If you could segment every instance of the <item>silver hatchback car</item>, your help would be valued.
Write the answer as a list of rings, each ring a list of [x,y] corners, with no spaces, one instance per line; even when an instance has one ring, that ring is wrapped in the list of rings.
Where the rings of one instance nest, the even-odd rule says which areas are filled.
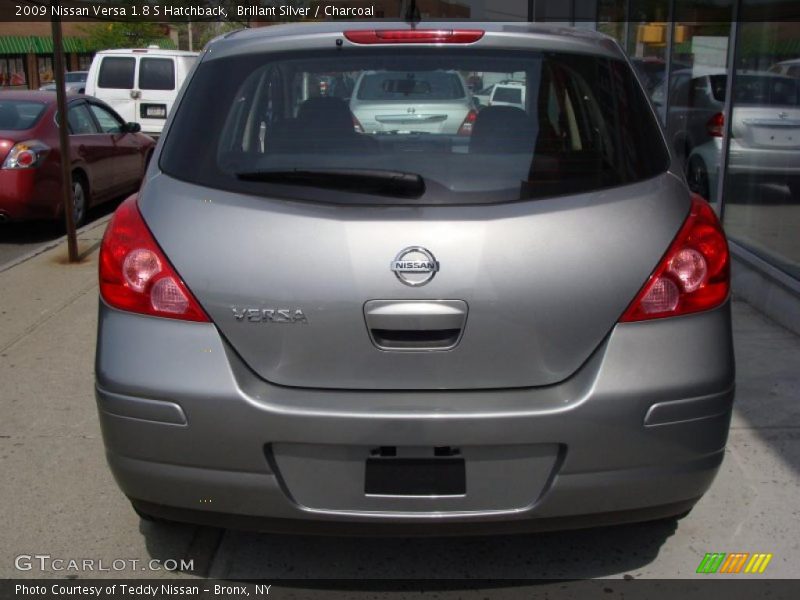
[[[139,193],[119,207],[105,235],[100,257],[100,308],[96,371],[98,408],[110,466],[121,489],[143,517],[269,530],[422,534],[560,528],[660,518],[686,513],[709,487],[723,458],[734,394],[727,241],[712,209],[689,191],[633,70],[616,43],[599,34],[524,24],[448,24],[446,30],[417,25],[329,23],[269,27],[230,34],[209,44],[176,103]],[[499,79],[511,72],[525,84],[525,107],[483,107],[467,135],[449,131],[358,132],[346,95],[306,84],[321,75],[351,81],[375,71],[403,74],[433,72]]]

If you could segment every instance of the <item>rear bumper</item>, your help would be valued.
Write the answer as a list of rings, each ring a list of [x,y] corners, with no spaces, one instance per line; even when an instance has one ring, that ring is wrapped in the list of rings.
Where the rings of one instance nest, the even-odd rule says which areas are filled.
[[[109,464],[123,492],[148,512],[181,520],[266,529],[333,528],[363,525],[368,532],[428,532],[517,531],[602,524],[661,517],[686,511],[709,488],[723,457],[733,399],[734,375],[729,307],[677,319],[618,325],[583,367],[566,382],[545,388],[484,391],[383,392],[286,388],[268,384],[251,373],[212,326],[136,316],[111,309],[101,303],[97,361],[97,401]],[[442,446],[459,447],[466,461],[467,494],[447,497],[389,497],[364,495],[364,460],[377,445],[417,451]]]
[[[45,219],[57,217],[60,205],[60,191],[58,187],[58,181],[42,177],[41,169],[0,169],[0,213],[4,220],[17,221],[36,219]]]
[[[743,175],[767,178],[786,178],[800,176],[800,162],[797,158],[798,150],[794,148],[781,149],[746,146],[732,138],[730,145],[730,152],[728,166],[728,171],[732,176]],[[716,137],[713,141],[699,146],[693,150],[693,154],[698,155],[703,159],[711,177],[715,176],[719,169],[722,150],[722,141]]]

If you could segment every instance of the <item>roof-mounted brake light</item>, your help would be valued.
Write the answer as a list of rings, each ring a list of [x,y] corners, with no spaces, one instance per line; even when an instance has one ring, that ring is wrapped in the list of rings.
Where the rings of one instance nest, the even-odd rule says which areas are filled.
[[[421,43],[466,44],[476,42],[484,36],[484,30],[457,30],[435,29],[410,29],[406,30],[352,30],[344,32],[345,37],[351,42],[358,44],[406,44]]]

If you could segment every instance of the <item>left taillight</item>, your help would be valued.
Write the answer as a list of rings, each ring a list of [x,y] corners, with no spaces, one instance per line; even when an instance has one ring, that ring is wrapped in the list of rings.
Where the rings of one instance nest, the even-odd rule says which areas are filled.
[[[471,109],[467,114],[457,133],[458,135],[463,136],[468,136],[472,134],[473,127],[478,115],[477,111]]]
[[[711,309],[720,305],[728,298],[730,286],[730,262],[728,244],[721,225],[714,211],[704,199],[694,193],[690,213],[666,254],[623,315],[619,322],[629,322],[684,315]]]
[[[706,127],[708,135],[712,137],[723,137],[725,132],[725,119],[724,114],[720,112],[713,115],[707,122]]]
[[[152,236],[139,211],[134,195],[121,204],[114,214],[102,241],[99,263],[100,294],[108,305],[118,309],[146,315],[200,322],[209,322],[209,318],[174,269]]]
[[[38,140],[26,140],[15,144],[10,148],[2,165],[2,169],[7,170],[29,169],[39,167],[50,150],[50,147]]]

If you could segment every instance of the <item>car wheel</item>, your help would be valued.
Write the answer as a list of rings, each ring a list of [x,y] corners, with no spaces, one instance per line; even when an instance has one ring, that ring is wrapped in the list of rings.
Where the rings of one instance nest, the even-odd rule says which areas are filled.
[[[708,201],[710,201],[709,177],[705,162],[699,157],[694,155],[690,160],[687,166],[687,174],[686,172],[687,182],[691,191],[698,194]]]
[[[78,227],[84,223],[86,217],[88,201],[87,196],[87,187],[83,176],[79,174],[73,174],[72,188],[73,192],[73,218],[75,227]]]

